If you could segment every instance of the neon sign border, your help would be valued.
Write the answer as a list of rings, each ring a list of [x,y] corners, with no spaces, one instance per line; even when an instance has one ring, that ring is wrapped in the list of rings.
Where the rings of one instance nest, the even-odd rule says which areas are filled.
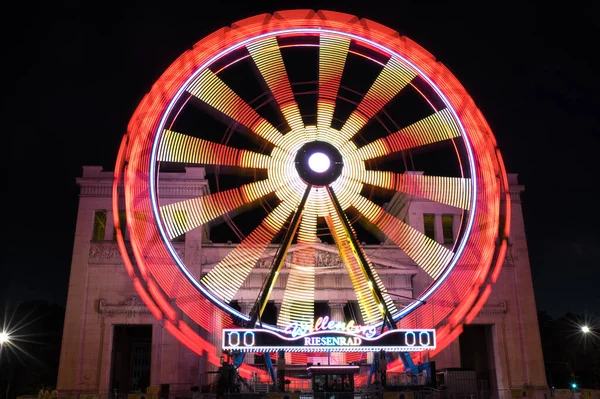
[[[358,338],[362,341],[373,342],[391,334],[406,333],[430,333],[433,337],[433,345],[421,346],[410,346],[406,345],[402,346],[335,346],[243,346],[233,346],[225,345],[227,333],[235,332],[240,333],[252,333],[257,332],[275,335],[279,339],[287,341],[294,341],[303,338],[329,334],[332,331],[320,331],[301,337],[292,338],[283,336],[279,333],[262,329],[222,329],[222,350],[236,350],[242,352],[266,352],[270,353],[279,351],[300,353],[323,352],[374,352],[382,350],[386,351],[403,352],[415,352],[429,350],[435,350],[437,346],[436,329],[401,329],[389,330],[380,335],[370,338],[351,333],[342,333],[337,330],[337,333],[347,336]]]

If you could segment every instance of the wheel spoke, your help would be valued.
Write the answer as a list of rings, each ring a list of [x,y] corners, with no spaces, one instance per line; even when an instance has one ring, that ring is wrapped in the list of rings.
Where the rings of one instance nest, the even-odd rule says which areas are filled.
[[[157,160],[164,162],[189,163],[198,164],[232,166],[236,166],[246,168],[253,168],[264,169],[268,168],[273,159],[267,155],[262,154],[246,150],[233,148],[228,146],[197,138],[177,132],[169,130],[164,130],[157,154]]]
[[[396,313],[396,308],[372,263],[357,242],[355,238],[356,234],[347,220],[340,207],[335,205],[335,196],[331,195],[329,211],[326,221],[345,265],[357,297],[364,323],[369,324],[382,319],[386,313],[385,306],[388,310],[387,315]],[[330,188],[330,194],[334,192]]]
[[[374,116],[405,87],[409,84],[412,79],[417,75],[409,69],[392,56],[387,63],[357,107],[348,118],[341,130],[341,134],[344,140],[349,140],[363,128],[367,123]]]
[[[313,186],[307,185],[301,199],[299,204],[291,221],[273,263],[271,271],[259,293],[258,299],[251,313],[250,326],[253,326],[257,319],[261,317],[264,311],[277,279],[282,267],[285,262],[290,245],[298,229],[305,206]]]
[[[362,170],[361,176],[357,176],[357,180],[364,183],[387,189],[399,191],[465,210],[469,210],[470,206],[471,192],[471,179],[467,178],[444,177],[438,176],[426,176],[418,174],[408,173],[401,174],[385,171]]]
[[[292,90],[289,78],[282,57],[278,42],[275,37],[270,37],[246,46],[266,83],[276,100],[284,117],[292,129],[301,131],[304,126],[302,118]]]
[[[376,204],[362,196],[355,196],[352,201],[352,205],[371,223],[379,229],[402,250],[430,276],[434,279],[437,279],[448,264],[454,253],[442,245],[392,215]]]
[[[350,43],[350,39],[333,37],[322,34],[320,37],[319,60],[319,92],[317,112],[317,125],[320,130],[330,128],[335,108],[335,104],[345,64]]]
[[[211,71],[207,69],[202,72],[193,82],[188,90],[192,95],[249,129],[263,139],[275,145],[281,142],[283,135],[266,120],[262,117],[217,76]]]
[[[246,280],[259,259],[273,240],[275,236],[282,228],[297,204],[290,204],[282,202],[264,219],[258,227],[239,244],[209,272],[200,280],[217,296],[225,302],[230,302]]]
[[[419,121],[388,136],[377,140],[362,147],[358,151],[359,158],[363,160],[367,160],[387,155],[396,152],[430,144],[461,136],[460,130],[449,111],[446,109],[437,112]]]
[[[296,248],[292,257],[292,262],[277,323],[281,327],[286,327],[290,322],[294,321],[312,326],[314,319],[315,277],[315,258],[317,238],[316,234],[317,224],[317,214],[313,212],[308,213],[309,207],[307,206],[301,220],[298,232]],[[312,201],[312,194],[308,201]]]
[[[175,238],[204,224],[240,207],[251,203],[277,190],[283,182],[277,182],[271,179],[263,180],[243,185],[241,187],[228,190],[169,204],[160,206],[161,215],[165,223],[166,231],[169,239]]]

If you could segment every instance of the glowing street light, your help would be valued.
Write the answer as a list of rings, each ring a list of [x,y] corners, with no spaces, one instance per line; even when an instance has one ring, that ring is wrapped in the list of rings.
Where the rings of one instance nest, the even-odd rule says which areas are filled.
[[[1,333],[0,331],[0,345],[4,344],[9,342],[10,338],[9,334],[6,332],[2,331]]]
[[[590,332],[590,328],[586,325],[585,325],[581,327],[581,331],[585,334],[589,333]]]

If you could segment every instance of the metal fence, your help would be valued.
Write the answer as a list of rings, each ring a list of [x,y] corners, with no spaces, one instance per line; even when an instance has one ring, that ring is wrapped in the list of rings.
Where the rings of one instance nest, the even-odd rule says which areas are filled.
[[[285,395],[289,395],[289,399],[512,399],[512,393],[510,389],[494,390],[482,390],[474,392],[456,392],[446,389],[423,388],[416,390],[401,390],[402,386],[388,386],[384,392],[379,386],[363,387],[355,387],[356,392],[311,392],[310,381],[291,381],[286,393],[276,393],[273,385],[260,383],[250,384],[250,389],[242,387],[242,393],[225,393],[220,397],[213,393],[206,393],[194,392],[182,386],[177,390],[170,390],[168,394],[136,394],[110,393],[90,393],[78,391],[65,391],[59,392],[58,399],[220,399],[224,398],[233,399],[276,399]],[[565,399],[557,395],[553,396],[549,390],[529,390],[527,396],[521,399]],[[600,391],[593,391],[598,394],[589,397],[582,395],[581,399],[600,399]],[[31,395],[23,395],[18,399],[36,399]],[[571,399],[578,399],[575,395]],[[393,392],[389,390],[397,389]]]
[[[256,399],[273,398],[273,395],[278,398],[285,398],[286,396],[290,399],[382,399],[381,395],[365,392],[304,392],[300,393],[289,392],[285,393],[276,393],[278,394],[270,393],[271,394],[263,393],[247,393],[225,394],[223,395],[223,399]]]

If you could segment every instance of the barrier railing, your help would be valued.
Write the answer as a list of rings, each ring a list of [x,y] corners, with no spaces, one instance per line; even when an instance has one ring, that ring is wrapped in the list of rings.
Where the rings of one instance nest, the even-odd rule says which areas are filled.
[[[214,393],[193,392],[189,389],[170,390],[168,394],[147,394],[99,393],[76,391],[60,391],[57,399],[219,399],[223,398],[238,399],[261,399],[265,398],[274,399],[284,399],[284,395],[288,395],[290,399],[442,399],[513,399],[515,390],[508,389],[490,390],[480,390],[476,392],[456,392],[446,389],[437,389],[426,387],[420,389],[399,391],[398,388],[402,389],[402,381],[399,385],[388,378],[388,387],[382,390],[380,386],[372,386],[368,389],[364,387],[355,387],[355,392],[312,392],[311,381],[291,381],[285,393],[275,392],[272,385],[259,383],[254,384],[251,390],[238,393],[225,393],[219,397]],[[600,390],[585,390],[585,394],[577,395],[573,392],[568,398],[558,395],[553,396],[551,390],[535,389],[522,390],[527,394],[519,399],[580,399],[600,399]],[[19,399],[30,399],[30,395],[22,395]]]

